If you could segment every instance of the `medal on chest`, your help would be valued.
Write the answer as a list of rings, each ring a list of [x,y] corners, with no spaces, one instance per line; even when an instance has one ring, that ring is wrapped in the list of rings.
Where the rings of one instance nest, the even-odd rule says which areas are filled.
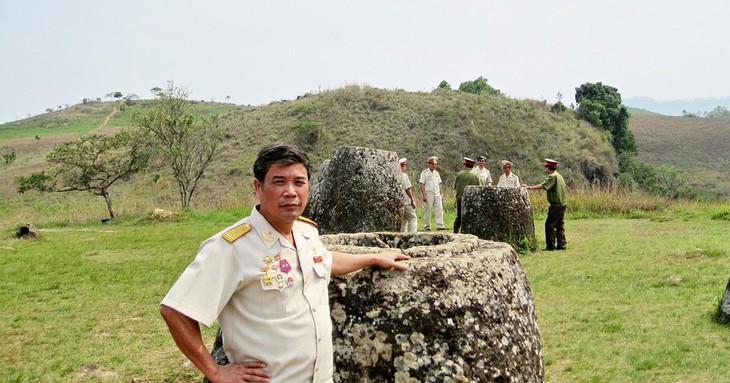
[[[293,268],[290,263],[289,260],[280,253],[278,253],[272,256],[267,255],[262,260],[264,265],[260,270],[260,281],[262,289],[267,290],[277,290],[281,291],[285,288],[292,286],[294,283],[294,273],[291,272]]]

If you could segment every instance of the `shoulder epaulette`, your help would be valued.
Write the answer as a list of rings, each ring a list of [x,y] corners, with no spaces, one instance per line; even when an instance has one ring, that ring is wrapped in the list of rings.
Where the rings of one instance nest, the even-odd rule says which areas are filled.
[[[247,223],[243,223],[228,230],[220,236],[228,242],[232,243],[247,233],[252,230],[252,226]]]
[[[315,222],[303,216],[299,216],[298,219],[299,220],[310,224],[316,227],[318,226]]]

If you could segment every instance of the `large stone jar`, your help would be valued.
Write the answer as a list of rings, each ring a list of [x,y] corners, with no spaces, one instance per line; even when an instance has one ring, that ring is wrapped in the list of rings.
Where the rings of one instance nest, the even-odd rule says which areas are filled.
[[[469,186],[465,190],[462,199],[462,223],[461,232],[467,234],[473,234],[483,239],[507,242],[520,249],[535,248],[535,231],[532,206],[527,191],[521,188],[504,188]]]
[[[410,234],[380,232],[370,233],[323,235],[322,240],[329,249],[357,253],[377,251],[401,251],[411,256],[407,271],[383,270],[370,267],[342,277],[334,277],[330,285],[330,301],[334,328],[335,382],[543,382],[544,371],[541,346],[532,294],[528,280],[515,251],[508,244],[482,240],[473,235],[440,233]]]
[[[332,159],[323,162],[312,180],[309,202],[303,215],[317,222],[320,234],[367,232],[399,230],[403,215],[403,194],[397,154],[393,152],[375,149],[358,147],[338,147]]]

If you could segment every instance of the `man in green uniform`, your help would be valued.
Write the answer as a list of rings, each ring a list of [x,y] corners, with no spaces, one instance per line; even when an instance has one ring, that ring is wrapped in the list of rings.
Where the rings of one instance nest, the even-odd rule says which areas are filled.
[[[566,186],[563,178],[557,171],[558,162],[552,159],[545,158],[545,172],[547,176],[546,180],[540,184],[531,186],[522,185],[529,190],[537,190],[542,189],[546,190],[547,198],[550,205],[545,225],[546,249],[548,251],[566,249],[566,242],[564,226],[564,215],[566,207]]]
[[[460,233],[462,211],[461,202],[464,190],[469,185],[482,185],[482,181],[480,176],[473,169],[475,161],[464,156],[464,169],[458,173],[455,179],[454,186],[456,190],[456,206],[457,214],[455,219],[453,233]]]

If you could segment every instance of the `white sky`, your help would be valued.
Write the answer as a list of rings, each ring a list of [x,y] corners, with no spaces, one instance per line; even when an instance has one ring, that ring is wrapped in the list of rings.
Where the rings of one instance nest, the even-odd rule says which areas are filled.
[[[150,89],[171,80],[190,91],[190,99],[224,101],[227,95],[232,103],[258,105],[351,84],[412,91],[431,91],[444,79],[456,89],[461,82],[484,76],[491,85],[511,97],[554,100],[560,91],[567,106],[574,101],[574,88],[586,82],[599,82],[616,87],[624,98],[643,96],[661,100],[730,96],[730,50],[726,44],[730,31],[730,1],[554,0],[493,1],[431,0],[257,0],[160,1],[156,0],[0,0],[0,123],[43,113],[46,108],[78,103],[84,98],[102,97],[113,90],[151,98]]]

